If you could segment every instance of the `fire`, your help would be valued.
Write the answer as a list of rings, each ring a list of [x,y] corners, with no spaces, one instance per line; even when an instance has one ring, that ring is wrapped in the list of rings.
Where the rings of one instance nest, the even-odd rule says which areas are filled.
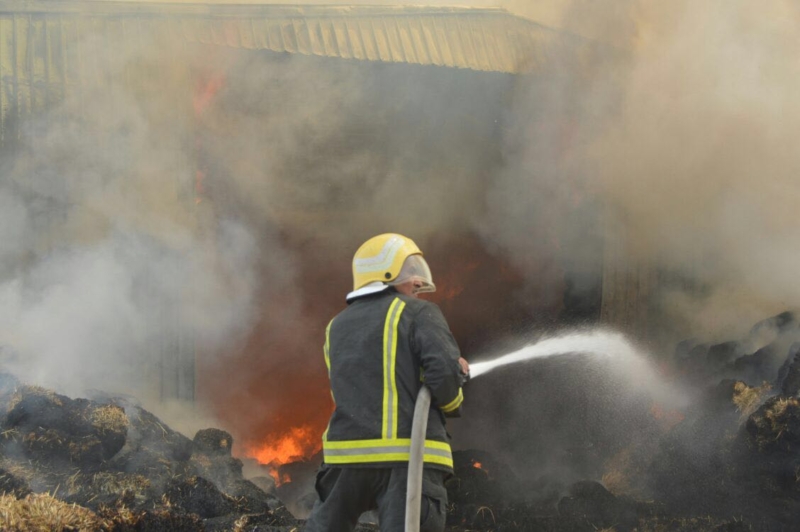
[[[473,272],[477,270],[480,265],[479,261],[472,260],[464,263],[461,263],[451,266],[451,270],[443,272],[435,277],[435,281],[437,285],[437,290],[436,295],[431,298],[440,302],[453,300],[462,294],[465,288],[465,284],[471,277]]]
[[[275,441],[246,449],[244,454],[257,460],[262,464],[269,466],[271,475],[275,480],[277,486],[291,482],[291,478],[288,473],[280,471],[280,465],[309,458],[321,450],[321,440],[319,436],[319,431],[310,425],[291,428]]]
[[[201,114],[207,109],[217,93],[221,90],[225,83],[225,75],[221,73],[211,73],[203,76],[199,79],[195,88],[192,100],[194,110],[197,115]]]
[[[488,470],[481,461],[478,460],[473,458],[472,460],[471,458],[471,465],[473,468],[478,470],[485,475],[487,479],[490,478],[490,474]]]
[[[200,117],[211,104],[217,94],[223,87],[225,83],[225,76],[221,73],[208,73],[198,77],[192,96],[192,104],[196,116]],[[200,205],[206,193],[206,189],[205,182],[207,170],[207,162],[204,158],[205,151],[202,145],[200,137],[195,138],[198,166],[195,175],[195,203]]]
[[[287,433],[279,437],[277,441],[265,444],[250,450],[247,454],[261,463],[275,467],[311,456],[321,449],[321,440],[317,436],[317,431],[309,425],[290,428]]]

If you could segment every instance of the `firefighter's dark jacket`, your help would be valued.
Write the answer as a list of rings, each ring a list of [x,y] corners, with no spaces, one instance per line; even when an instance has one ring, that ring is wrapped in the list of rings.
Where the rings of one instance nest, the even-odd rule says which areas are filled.
[[[452,472],[452,457],[444,416],[458,415],[463,400],[458,347],[440,310],[435,304],[401,294],[391,288],[381,292],[357,298],[328,324],[324,350],[335,408],[323,438],[324,463],[344,467],[390,467],[408,463],[411,427],[417,394],[424,382],[431,390],[432,402],[427,431],[424,458],[426,466]]]

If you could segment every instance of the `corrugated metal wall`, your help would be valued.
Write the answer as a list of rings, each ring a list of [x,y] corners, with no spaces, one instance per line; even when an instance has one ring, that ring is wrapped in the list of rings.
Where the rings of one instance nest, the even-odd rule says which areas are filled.
[[[508,73],[530,71],[543,62],[549,46],[560,38],[557,32],[499,10],[411,8],[370,8],[259,6],[230,6],[168,4],[16,1],[11,0],[0,5],[0,144],[17,137],[19,120],[44,108],[85,84],[103,84],[103,52],[123,46],[136,46],[143,39],[159,39],[168,54],[171,48],[187,46],[192,43],[349,59],[439,66]]]

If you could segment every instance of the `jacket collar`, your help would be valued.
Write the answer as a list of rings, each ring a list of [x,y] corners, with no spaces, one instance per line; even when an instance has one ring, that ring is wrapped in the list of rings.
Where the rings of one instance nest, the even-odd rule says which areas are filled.
[[[375,294],[383,291],[391,287],[390,286],[379,281],[378,281],[367,284],[363,287],[351,292],[347,294],[346,299],[347,303],[350,303],[356,299],[369,295]]]

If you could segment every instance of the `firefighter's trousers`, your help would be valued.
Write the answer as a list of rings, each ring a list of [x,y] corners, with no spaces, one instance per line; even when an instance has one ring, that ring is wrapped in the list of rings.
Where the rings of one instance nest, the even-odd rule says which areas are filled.
[[[348,532],[354,530],[361,513],[378,508],[381,532],[404,532],[408,467],[378,468],[337,468],[323,465],[317,475],[316,488],[319,497],[304,528],[304,532]],[[446,472],[425,468],[423,477],[421,519],[421,532],[443,532],[447,508],[447,492],[444,486]]]

